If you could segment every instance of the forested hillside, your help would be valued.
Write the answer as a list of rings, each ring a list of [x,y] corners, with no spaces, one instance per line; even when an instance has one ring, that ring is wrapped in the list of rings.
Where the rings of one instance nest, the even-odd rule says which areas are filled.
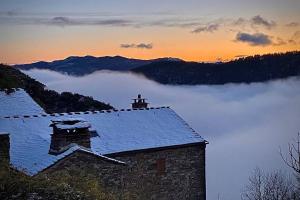
[[[9,88],[22,88],[28,92],[31,96],[45,111],[49,113],[58,112],[72,112],[76,111],[99,110],[112,109],[113,107],[108,104],[94,100],[92,97],[89,97],[78,94],[74,94],[67,92],[59,93],[55,91],[46,89],[43,84],[35,80],[24,74],[18,70],[12,67],[0,64],[0,89]]]
[[[71,56],[67,58],[62,60],[57,60],[50,62],[41,61],[36,63],[15,65],[14,67],[22,70],[39,69],[45,69],[55,71],[62,73],[71,75],[80,76],[87,75],[99,70],[123,71],[127,71],[134,68],[155,62],[172,60],[178,60],[180,59],[168,58],[162,58],[146,60],[130,58],[119,56],[106,56],[102,57],[86,56],[81,57],[77,56]]]
[[[133,72],[145,75],[148,78],[164,84],[185,84],[189,85],[204,84],[215,84],[238,83],[242,83],[261,82],[270,80],[279,79],[300,75],[300,52],[290,52],[286,53],[251,56],[224,63],[212,63],[180,62],[158,62],[133,69]]]

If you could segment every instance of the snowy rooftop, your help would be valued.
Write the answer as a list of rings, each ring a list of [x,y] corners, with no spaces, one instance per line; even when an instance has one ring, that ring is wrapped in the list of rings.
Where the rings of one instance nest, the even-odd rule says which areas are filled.
[[[28,174],[33,175],[53,164],[58,160],[81,148],[76,146],[63,153],[56,156],[48,154],[51,140],[52,127],[48,127],[53,121],[65,118],[81,118],[90,123],[91,129],[97,131],[97,136],[91,138],[91,152],[98,155],[105,155],[113,153],[136,150],[163,147],[193,143],[204,142],[203,138],[186,124],[172,109],[164,107],[156,108],[133,110],[105,111],[99,111],[91,112],[48,115],[15,118],[13,117],[8,118],[0,117],[0,132],[8,132],[10,136],[11,150],[10,148],[11,164],[18,169],[25,170]]]
[[[83,119],[79,118],[62,118],[64,119],[52,120],[52,125],[50,126],[54,125],[56,128],[61,129],[79,129],[90,128],[91,126],[91,124],[87,122]]]
[[[14,89],[14,92],[8,93],[4,91],[0,90],[0,117],[7,116],[8,116],[29,115],[45,113],[43,109],[22,89]]]

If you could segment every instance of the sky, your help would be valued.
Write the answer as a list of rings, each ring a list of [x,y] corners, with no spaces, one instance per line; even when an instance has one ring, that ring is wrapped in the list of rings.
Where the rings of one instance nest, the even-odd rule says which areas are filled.
[[[117,0],[111,1],[95,0],[0,0],[0,63],[13,64],[29,63],[43,60],[50,61],[65,58],[69,56],[80,56],[91,55],[96,56],[117,55],[145,59],[164,57],[175,57],[190,61],[225,61],[249,55],[300,50],[300,0],[216,0],[153,0],[149,1],[133,0]]]
[[[36,70],[25,71],[25,73],[59,92],[66,91],[74,92],[94,97],[95,99],[109,103],[118,109],[129,108],[133,97],[140,93],[147,99],[151,106],[169,106],[177,113],[195,130],[205,139],[209,142],[206,149],[206,166],[207,200],[214,200],[218,199],[227,200],[238,199],[248,183],[248,179],[257,166],[266,173],[281,170],[287,175],[292,172],[284,163],[279,153],[281,147],[283,155],[287,155],[288,143],[292,142],[300,130],[299,118],[300,96],[300,78],[292,78],[261,83],[241,84],[182,86],[163,85],[147,79],[136,74],[115,72],[99,71],[83,77],[74,77],[51,71]]]

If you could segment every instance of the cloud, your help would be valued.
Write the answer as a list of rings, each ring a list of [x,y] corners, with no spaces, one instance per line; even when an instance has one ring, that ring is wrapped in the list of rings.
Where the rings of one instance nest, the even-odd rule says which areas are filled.
[[[198,33],[205,32],[209,32],[211,33],[218,30],[220,25],[218,24],[208,24],[210,25],[200,27],[193,30],[192,33]]]
[[[146,15],[142,18],[132,18],[132,15],[124,13],[124,14],[113,15],[112,13],[71,13],[73,12],[65,13],[28,13],[8,11],[8,12],[0,12],[0,23],[20,25],[37,25],[60,26],[62,27],[69,26],[127,26],[137,28],[149,27],[156,26],[161,27],[192,28],[203,25],[203,24],[199,18],[191,18],[193,17],[184,18],[172,15],[171,18],[165,18],[165,13],[159,13],[160,19],[155,18],[155,20]]]
[[[10,17],[18,15],[19,13],[13,10],[9,10],[11,11],[0,11],[0,16],[3,16]]]
[[[296,31],[288,41],[288,43],[293,44],[291,45],[295,45],[300,44],[300,31]]]
[[[247,20],[241,17],[236,20],[233,20],[232,24],[237,26],[244,25],[247,21]]]
[[[144,27],[154,26],[169,27],[175,27],[184,28],[193,27],[201,25],[200,20],[195,18],[185,18],[183,19],[169,12],[161,12],[143,13],[144,18],[136,19],[138,18],[131,19],[131,17],[136,15],[138,16],[142,13],[121,13],[117,14],[105,12],[104,13],[86,12],[62,12],[40,13],[27,12],[15,11],[0,11],[0,23],[23,25],[28,25],[26,24],[34,25],[34,24],[38,25],[42,24],[42,25],[67,26],[72,26],[87,25],[94,26],[98,25],[117,26],[129,26],[137,28]],[[152,14],[153,15],[162,17],[158,20],[153,20]],[[171,18],[166,18],[167,15]]]
[[[279,37],[277,37],[275,43],[273,40],[273,45],[276,46],[280,46],[288,44],[286,43],[288,42],[283,39]]]
[[[154,45],[150,44],[141,43],[135,46],[138,48],[152,49],[154,47],[152,46]]]
[[[141,43],[137,44],[131,43],[133,44],[121,44],[120,47],[123,48],[134,48],[147,49],[151,49],[153,48],[153,44],[151,43],[145,44],[147,43]]]
[[[252,34],[239,32],[236,36],[236,37],[235,41],[240,42],[242,42],[247,43],[252,46],[263,46],[272,45],[272,41],[270,36],[267,35],[262,33],[258,33]]]
[[[200,20],[198,19],[191,18],[185,19],[174,17],[176,18],[161,19],[153,21],[152,20],[148,21],[143,24],[145,26],[152,26],[167,27],[171,27],[188,28],[193,27],[201,25]]]
[[[252,17],[250,21],[252,25],[264,26],[265,27],[269,29],[270,29],[276,26],[276,22],[272,21],[269,21],[265,19],[259,15],[256,16],[253,17],[253,19]]]
[[[293,45],[297,45],[297,42],[295,40],[291,39],[289,39],[288,42],[289,43]]]
[[[264,18],[259,15],[256,15],[249,19],[246,19],[241,17],[237,19],[232,21],[231,25],[233,26],[237,26],[241,28],[256,29],[258,27],[263,27],[269,29],[275,28],[274,27],[278,24],[274,21],[268,21],[268,20]]]
[[[121,44],[120,47],[123,48],[134,48],[137,46],[134,44]]]
[[[46,22],[45,23],[51,25],[64,26],[69,26],[74,25],[72,26],[79,25],[94,25],[113,26],[127,26],[131,24],[132,24],[132,22],[128,20],[118,19],[102,19],[84,18],[76,18],[62,17],[58,16],[60,17],[54,17],[50,20]],[[45,22],[41,21],[41,23],[43,23]]]
[[[268,38],[272,38],[273,39],[272,41],[272,45],[277,46],[279,46],[289,44],[296,45],[300,44],[300,31],[297,31],[292,34],[292,36],[288,39],[283,39],[279,37],[275,37],[277,38],[271,36]]]
[[[292,39],[296,40],[300,39],[300,31],[297,31],[293,34]]]
[[[291,22],[285,25],[288,27],[298,27],[300,24],[297,22]]]
[[[148,26],[152,26],[169,27],[174,27],[185,28],[194,27],[200,25],[200,23],[198,22],[191,22],[187,20],[188,21],[182,22],[170,22],[169,20],[165,21],[164,20],[160,20],[160,21],[151,22],[147,24],[147,23],[144,25]]]
[[[49,22],[49,24],[62,26],[71,25],[75,25],[80,23],[78,22],[77,22],[66,17],[56,17],[52,18]]]
[[[153,26],[168,27],[186,28],[195,27],[201,25],[200,20],[195,18],[187,18],[183,19],[177,16],[173,16],[173,14],[171,18],[165,18],[166,13],[157,13],[162,18],[158,20],[154,20],[147,15],[143,18],[135,18],[131,19],[132,15],[126,13],[122,14],[115,15],[111,13],[74,13],[70,12],[66,13],[26,13],[14,11],[0,11],[0,23],[22,25],[40,25],[59,26],[63,27],[68,26],[84,26],[82,25],[91,26],[128,26],[136,28],[149,27]]]
[[[118,19],[108,19],[104,20],[98,20],[93,23],[96,25],[112,25],[125,26],[130,25],[132,22],[128,20]]]

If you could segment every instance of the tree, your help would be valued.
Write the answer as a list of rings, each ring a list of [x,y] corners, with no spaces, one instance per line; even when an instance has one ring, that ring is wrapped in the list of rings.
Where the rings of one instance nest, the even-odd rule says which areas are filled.
[[[242,194],[242,200],[297,200],[296,194],[295,194],[293,185],[291,180],[280,171],[276,171],[271,173],[265,173],[257,167],[254,171],[253,175],[249,178],[249,183]]]
[[[299,175],[300,173],[300,133],[298,133],[297,139],[293,142],[295,143],[289,143],[288,146],[288,156],[286,157],[285,158],[280,150],[280,153],[282,157],[282,158],[286,164],[288,166],[292,169],[293,169],[294,172]]]
[[[89,176],[84,172],[79,170],[63,171],[57,171],[49,178],[45,175],[33,177],[28,176],[21,172],[15,170],[11,168],[9,164],[0,161],[0,199],[3,200],[22,199],[33,200],[104,200],[112,200],[116,199],[113,194],[106,193],[103,188],[95,177]]]
[[[298,133],[297,137],[294,141],[293,143],[289,143],[288,146],[288,155],[286,156],[285,157],[280,149],[280,154],[282,158],[286,165],[290,167],[293,171],[295,175],[297,182],[296,188],[297,194],[299,197],[300,199],[300,133]]]
[[[293,181],[282,173],[283,172],[277,171],[267,174],[264,173],[257,167],[252,175],[249,179],[249,183],[242,194],[242,199],[245,200],[300,200],[300,133],[298,133],[297,138],[293,142],[288,144],[288,153],[285,157],[280,149],[280,154],[282,158],[286,165],[290,167],[293,171],[296,178],[296,186]]]

